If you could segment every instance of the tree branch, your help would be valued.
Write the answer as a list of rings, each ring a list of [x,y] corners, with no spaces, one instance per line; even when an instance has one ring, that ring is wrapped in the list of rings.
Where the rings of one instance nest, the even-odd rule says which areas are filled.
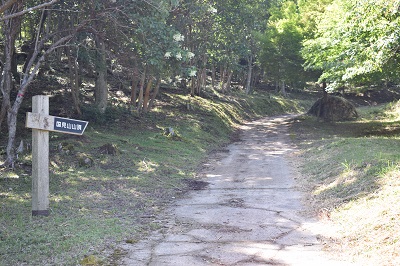
[[[4,4],[0,7],[0,14],[2,14],[4,12],[15,3],[18,1],[16,0],[10,0]]]
[[[10,0],[1,6],[0,7],[0,14],[4,13],[7,9],[8,9],[19,0]]]
[[[51,0],[50,2],[44,3],[24,10],[16,13],[1,17],[0,20],[1,21],[8,20],[6,19],[11,19],[16,17],[21,16],[27,13],[35,10],[38,9],[52,5],[57,2],[59,1],[57,0]],[[8,2],[0,7],[0,14],[2,10],[4,8],[5,8],[3,11],[16,2],[16,0],[11,0]]]
[[[46,56],[59,47],[63,45],[62,44],[67,42],[72,39],[75,35],[77,31],[74,31],[74,32],[66,36],[65,36],[54,43],[38,58],[39,53],[39,50],[36,50],[30,61],[26,70],[18,93],[21,95],[24,95],[26,90],[28,86],[32,81],[38,71]],[[44,43],[43,39],[40,46],[44,45]],[[37,57],[38,59],[36,63],[35,62],[36,61]]]

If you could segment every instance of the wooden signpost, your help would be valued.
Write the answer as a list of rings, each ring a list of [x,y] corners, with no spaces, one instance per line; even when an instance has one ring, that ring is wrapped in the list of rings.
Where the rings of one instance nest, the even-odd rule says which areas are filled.
[[[87,126],[88,122],[84,121],[58,117],[52,116],[49,115],[49,97],[44,95],[40,95],[32,97],[32,113],[28,111],[26,118],[26,128],[32,128],[32,216],[49,216],[49,131],[60,132],[70,134],[82,135]]]

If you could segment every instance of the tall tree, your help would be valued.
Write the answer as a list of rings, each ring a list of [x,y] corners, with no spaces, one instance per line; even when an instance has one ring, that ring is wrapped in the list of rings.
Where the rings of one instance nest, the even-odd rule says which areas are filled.
[[[215,10],[209,0],[203,1],[190,0],[182,2],[171,14],[169,21],[182,35],[180,44],[183,51],[182,55],[186,54],[188,56],[182,56],[180,66],[176,75],[186,83],[186,81],[190,81],[190,94],[195,95],[195,94],[200,95],[205,83],[205,74],[208,59],[207,50],[211,45],[210,38],[214,23],[214,18]]]
[[[53,0],[36,6],[26,7],[24,1],[16,1],[4,12],[4,16],[0,18],[3,22],[3,27],[4,35],[10,34],[8,38],[4,53],[6,56],[3,70],[1,90],[3,95],[3,99],[6,98],[9,102],[5,102],[6,105],[8,132],[7,156],[5,165],[14,167],[15,153],[14,149],[17,123],[17,115],[28,87],[36,75],[40,67],[44,61],[47,55],[54,51],[55,49],[69,40],[73,37],[74,33],[68,33],[55,40],[53,39],[54,35],[46,32],[44,29],[45,17],[41,16],[36,32],[37,37],[34,45],[34,49],[31,57],[28,62],[19,85],[18,92],[11,106],[11,89],[12,84],[9,82],[10,76],[10,71],[12,56],[8,55],[15,49],[15,35],[20,29],[20,24],[16,22],[22,16],[31,11],[39,8],[45,8],[53,4],[58,1]],[[49,41],[51,44],[45,47]]]
[[[263,32],[268,18],[267,10],[269,6],[269,2],[260,0],[254,1],[237,1],[230,0],[226,1],[214,1],[215,8],[218,10],[217,27],[215,40],[218,51],[212,52],[220,60],[222,65],[227,65],[233,70],[243,69],[245,73],[243,83],[246,93],[250,93],[251,89],[251,83],[253,75],[253,68],[257,61],[257,57],[259,46],[256,36],[258,32]]]
[[[304,62],[300,53],[302,47],[303,35],[303,29],[300,14],[297,6],[294,1],[286,1],[269,9],[270,15],[266,32],[260,38],[262,44],[261,57],[261,63],[270,79],[274,80],[284,95],[285,93],[285,87],[288,82],[293,86],[301,86],[305,81],[305,74],[302,65]]]
[[[2,128],[2,123],[6,117],[9,110],[11,106],[11,90],[13,86],[12,73],[12,65],[15,46],[16,35],[18,34],[20,27],[20,17],[10,17],[10,15],[20,12],[23,8],[22,1],[7,1],[5,4],[3,1],[1,9],[3,14],[3,18],[8,17],[8,18],[2,20],[2,30],[3,30],[2,34],[4,37],[4,62],[2,62],[2,72],[1,77],[0,90],[2,94],[2,103],[0,113],[0,132]]]
[[[364,84],[370,84],[398,80],[398,69],[400,34],[399,30],[400,14],[398,1],[372,0],[357,1],[341,0],[334,0],[327,8],[317,25],[317,30],[315,37],[306,41],[303,53],[308,68],[322,70],[320,81],[328,81],[330,90],[345,86],[353,87]]]

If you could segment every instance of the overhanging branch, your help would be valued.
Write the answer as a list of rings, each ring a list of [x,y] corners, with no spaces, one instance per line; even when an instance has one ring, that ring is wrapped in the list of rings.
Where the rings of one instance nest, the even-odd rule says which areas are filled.
[[[50,2],[44,3],[24,10],[16,13],[1,17],[0,20],[1,21],[8,20],[6,19],[11,19],[16,17],[21,16],[29,12],[31,12],[37,9],[39,9],[52,5],[57,2],[59,1],[57,0],[51,0]],[[15,2],[17,2],[13,0],[11,0],[8,2],[0,7],[0,12],[4,7],[5,9],[5,10]]]
[[[1,6],[0,7],[0,14],[1,14],[7,10],[9,8],[15,3],[18,1],[16,0],[10,0],[8,1],[4,4]]]

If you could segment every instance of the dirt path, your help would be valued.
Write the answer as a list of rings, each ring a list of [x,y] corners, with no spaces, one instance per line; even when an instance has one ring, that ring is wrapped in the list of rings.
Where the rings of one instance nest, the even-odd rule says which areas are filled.
[[[153,234],[149,238],[132,245],[127,244],[123,247],[129,253],[123,260],[124,265],[152,265],[156,266],[169,265],[179,266],[204,265],[350,265],[343,262],[330,260],[322,253],[320,244],[313,230],[317,225],[316,221],[301,216],[301,194],[296,190],[294,180],[295,171],[288,162],[287,155],[294,151],[287,138],[286,127],[288,116],[268,118],[249,123],[243,126],[241,140],[229,146],[206,164],[202,174],[207,185],[200,190],[191,191],[183,198],[178,200],[166,211],[163,229]]]

